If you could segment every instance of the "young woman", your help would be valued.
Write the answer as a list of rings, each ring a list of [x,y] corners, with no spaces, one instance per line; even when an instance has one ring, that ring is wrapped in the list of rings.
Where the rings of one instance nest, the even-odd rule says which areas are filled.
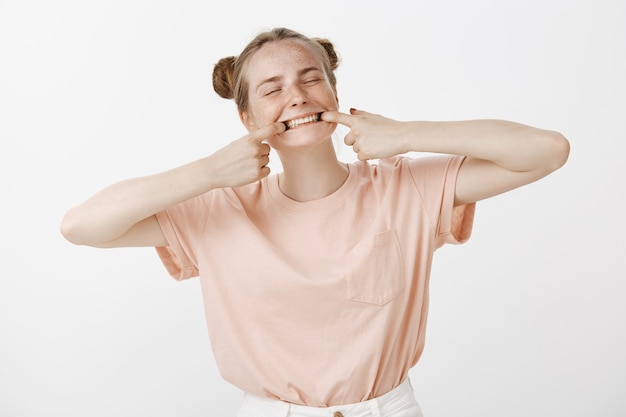
[[[465,242],[471,233],[475,202],[536,181],[562,166],[568,158],[569,143],[561,134],[501,120],[442,122],[401,122],[354,109],[348,114],[338,112],[338,98],[334,73],[339,61],[331,43],[326,39],[309,38],[283,27],[259,34],[238,57],[223,58],[214,68],[213,84],[218,95],[235,100],[242,122],[250,133],[208,156],[160,174],[122,181],[103,190],[65,214],[61,232],[73,243],[101,247],[154,246],[169,273],[178,280],[200,275],[211,344],[222,376],[247,393],[239,416],[421,416],[407,377],[423,351],[430,267],[434,251],[443,244]],[[357,152],[359,162],[347,164],[338,160],[330,137],[338,123],[350,128],[344,142]],[[278,154],[284,171],[270,176],[268,162],[271,148]],[[419,158],[400,156],[410,151],[430,152],[438,155]]]

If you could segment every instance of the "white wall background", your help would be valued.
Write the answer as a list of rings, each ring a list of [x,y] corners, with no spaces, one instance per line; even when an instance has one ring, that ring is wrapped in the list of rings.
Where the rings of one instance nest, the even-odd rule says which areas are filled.
[[[0,0],[0,189],[2,214],[0,296],[0,417],[81,416],[234,416],[242,394],[219,378],[208,343],[198,280],[178,283],[168,277],[152,249],[99,250],[69,245],[57,231],[64,212],[106,185],[124,178],[155,173],[204,156],[244,134],[232,102],[221,100],[210,88],[211,66],[222,56],[237,54],[259,30],[284,25],[311,35],[331,38],[343,58],[338,74],[341,108],[357,107],[398,119],[433,119],[502,118],[560,131],[572,142],[571,158],[564,168],[538,183],[479,204],[473,237],[466,245],[445,247],[437,253],[433,270],[431,310],[425,353],[410,374],[426,417],[481,416],[626,416],[626,276],[623,156],[626,149],[626,5],[619,0],[435,1],[334,2],[252,1],[56,1]],[[348,148],[340,156],[353,161]]]

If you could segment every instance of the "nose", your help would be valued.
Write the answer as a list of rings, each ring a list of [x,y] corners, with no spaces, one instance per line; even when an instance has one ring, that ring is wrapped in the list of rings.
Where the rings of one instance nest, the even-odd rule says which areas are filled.
[[[304,104],[308,101],[306,93],[303,88],[299,85],[295,84],[290,87],[289,95],[290,105],[293,106],[298,106]]]

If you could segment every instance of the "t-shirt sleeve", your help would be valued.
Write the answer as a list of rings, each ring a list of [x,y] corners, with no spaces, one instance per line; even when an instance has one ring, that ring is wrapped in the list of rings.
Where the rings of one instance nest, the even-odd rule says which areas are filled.
[[[196,253],[204,230],[209,208],[205,196],[200,196],[156,213],[156,218],[169,245],[156,248],[157,253],[169,274],[176,280],[183,280],[200,275],[199,271]]]
[[[476,203],[454,206],[457,175],[466,157],[449,155],[440,155],[413,159],[409,162],[413,178],[421,194],[435,228],[435,238],[436,248],[448,243],[453,244],[460,244],[466,242],[471,235]]]

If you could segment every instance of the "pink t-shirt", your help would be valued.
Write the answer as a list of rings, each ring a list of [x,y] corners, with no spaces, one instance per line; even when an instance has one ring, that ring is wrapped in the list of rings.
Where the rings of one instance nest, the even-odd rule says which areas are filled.
[[[398,157],[382,159],[376,164],[360,162],[349,165],[349,176],[340,189],[325,198],[307,202],[296,202],[281,194],[276,174],[240,188],[217,189],[156,214],[169,246],[156,249],[169,272],[176,279],[200,276],[210,339],[216,362],[224,379],[250,393],[308,406],[328,406],[359,402],[382,395],[401,383],[418,360],[423,350],[428,304],[428,282],[433,252],[444,243],[462,243],[470,237],[475,204],[453,208],[456,178],[463,157],[438,155],[419,158]]]

